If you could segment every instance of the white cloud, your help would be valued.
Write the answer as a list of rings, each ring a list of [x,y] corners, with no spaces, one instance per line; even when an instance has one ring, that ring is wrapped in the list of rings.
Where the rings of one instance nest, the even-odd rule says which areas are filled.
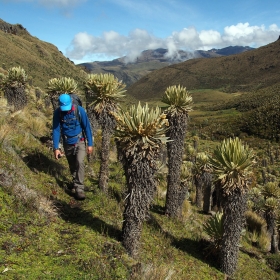
[[[258,26],[250,26],[249,23],[239,23],[236,25],[228,26],[224,28],[224,33],[222,37],[223,43],[225,45],[233,44],[238,45],[248,45],[257,47],[274,41],[278,38],[278,35],[280,30],[276,24],[271,25],[267,30],[264,25]]]
[[[212,48],[220,48],[232,45],[258,47],[272,42],[278,39],[280,31],[279,27],[275,24],[271,25],[267,30],[264,26],[250,26],[249,23],[239,23],[236,25],[226,26],[222,35],[216,30],[207,30],[197,31],[195,27],[185,28],[179,32],[175,30],[168,38],[158,38],[144,30],[140,29],[136,29],[130,32],[128,36],[122,35],[114,31],[104,32],[101,37],[96,37],[85,32],[76,34],[69,47],[66,54],[70,59],[79,60],[90,59],[91,57],[102,56],[109,58],[107,59],[118,57],[127,56],[128,60],[135,60],[143,50],[160,48],[164,48],[168,49],[168,57],[178,57],[178,50],[194,51],[199,49],[208,50]]]
[[[127,56],[129,60],[134,60],[143,50],[148,49],[153,49],[158,48],[162,45],[162,41],[151,35],[145,30],[135,29],[126,37],[114,31],[104,32],[101,37],[97,37],[90,35],[85,32],[76,34],[72,41],[70,46],[67,51],[67,56],[72,59],[77,60],[81,59],[86,56],[89,57],[93,55],[97,55],[101,56],[103,54],[109,57],[116,57]]]

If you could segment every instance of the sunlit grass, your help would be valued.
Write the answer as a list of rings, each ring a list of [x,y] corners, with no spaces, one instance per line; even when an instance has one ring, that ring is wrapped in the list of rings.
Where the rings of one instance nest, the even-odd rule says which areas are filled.
[[[86,199],[83,203],[76,201],[64,192],[64,186],[71,178],[65,157],[58,161],[53,159],[53,153],[37,139],[42,135],[48,135],[50,119],[41,112],[23,110],[9,119],[5,119],[1,127],[11,128],[9,136],[12,141],[6,141],[9,149],[0,149],[0,171],[5,170],[0,177],[0,267],[1,279],[129,279],[134,280],[145,279],[224,279],[224,275],[219,270],[214,261],[206,257],[204,244],[201,240],[205,237],[202,226],[209,217],[203,214],[193,205],[195,193],[190,183],[190,198],[185,200],[183,207],[183,217],[179,220],[173,220],[163,215],[166,195],[166,165],[162,166],[158,175],[158,185],[157,194],[143,230],[140,253],[137,259],[133,259],[128,256],[121,244],[121,234],[126,183],[122,167],[116,156],[112,141],[110,163],[109,191],[107,196],[98,189],[99,156],[101,147],[101,138],[97,135],[96,139],[95,154],[90,162],[86,162]],[[235,279],[252,280],[251,275],[262,275],[267,279],[277,279],[277,273],[263,263],[242,253]],[[199,150],[211,150],[215,143],[199,139]],[[188,140],[193,144],[193,140],[188,133]],[[254,270],[251,274],[247,271],[249,267]],[[250,249],[251,244],[244,239]]]

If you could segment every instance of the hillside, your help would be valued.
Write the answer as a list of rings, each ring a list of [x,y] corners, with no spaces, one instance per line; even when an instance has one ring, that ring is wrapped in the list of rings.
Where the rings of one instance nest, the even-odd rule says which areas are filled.
[[[86,164],[86,200],[82,202],[76,201],[66,193],[67,183],[71,181],[66,159],[54,160],[52,151],[43,139],[48,136],[49,124],[52,114],[50,108],[42,107],[38,111],[34,88],[27,91],[33,101],[22,111],[12,115],[0,110],[0,201],[0,277],[5,280],[16,279],[105,279],[144,280],[148,279],[163,280],[169,279],[180,280],[190,279],[221,280],[227,279],[219,269],[216,258],[209,254],[206,248],[209,244],[209,240],[203,229],[203,225],[210,217],[194,205],[194,187],[190,186],[190,197],[186,200],[183,217],[179,220],[170,219],[164,213],[166,179],[164,171],[159,173],[159,183],[153,205],[143,228],[139,256],[134,259],[129,256],[122,245],[121,235],[126,185],[122,165],[116,160],[115,147],[111,146],[109,189],[107,196],[98,189],[98,174],[100,163],[100,150],[101,142],[99,134],[96,138],[95,154]],[[279,258],[252,245],[249,233],[242,238],[237,271],[232,279],[241,280],[279,280]],[[200,140],[199,150],[203,151],[215,143]],[[188,133],[187,143],[192,144],[192,138]],[[0,109],[6,107],[1,103]]]
[[[214,57],[227,56],[233,54],[245,52],[253,49],[249,47],[234,46],[230,46],[222,49],[212,49],[208,51],[197,50],[193,52],[189,52],[181,50],[177,52],[177,56],[173,57],[168,57],[168,50],[161,48],[153,50],[146,50],[142,52],[139,56],[136,61],[129,62],[127,57],[123,57],[109,61],[105,61],[101,62],[97,61],[78,64],[78,66],[88,72],[93,73],[111,73],[115,75],[118,79],[123,81],[128,87],[144,76],[150,73],[155,70],[184,61],[195,58],[210,58]]]
[[[128,93],[138,99],[144,101],[154,99],[160,99],[166,88],[171,85],[181,85],[185,87],[189,90],[198,89],[219,89],[225,92],[250,91],[259,88],[267,87],[279,82],[280,66],[280,40],[257,49],[230,56],[205,59],[193,59],[157,70],[156,70],[144,77],[128,88]]]
[[[76,66],[61,54],[56,47],[31,36],[21,25],[16,25],[11,29],[18,28],[15,34],[0,30],[1,46],[0,60],[4,69],[14,66],[22,66],[32,78],[32,83],[26,87],[29,103],[25,109],[11,114],[4,98],[0,98],[0,264],[0,278],[5,280],[18,279],[36,280],[41,279],[80,279],[171,280],[199,279],[204,280],[220,280],[229,279],[219,269],[216,256],[211,254],[208,247],[212,240],[203,230],[203,225],[211,216],[202,212],[195,204],[195,186],[190,181],[189,194],[184,203],[183,215],[180,220],[171,219],[164,214],[166,187],[166,166],[160,169],[157,175],[157,192],[143,228],[140,251],[137,258],[131,258],[124,249],[121,237],[125,199],[127,191],[123,167],[117,159],[114,141],[110,144],[110,173],[108,178],[109,188],[108,194],[102,193],[98,187],[101,148],[102,144],[100,134],[95,135],[95,152],[86,162],[86,200],[81,202],[68,195],[66,189],[71,179],[66,158],[54,159],[49,139],[52,115],[52,108],[44,102],[43,97],[36,92],[36,85],[44,88],[48,79],[62,75],[77,79],[81,78]],[[187,133],[186,146],[195,144],[193,136],[200,136],[198,151],[212,152],[213,148],[224,135],[220,132],[231,126],[227,122],[225,127],[218,127],[212,120],[230,118],[237,112],[231,109],[234,98],[240,94],[231,94],[211,89],[196,90],[194,96],[194,113],[202,126],[195,126],[191,115],[191,126]],[[279,255],[269,253],[264,247],[266,240],[253,236],[252,232],[246,231],[240,243],[240,251],[236,273],[232,279],[241,280],[279,280],[280,262]],[[280,172],[280,157],[276,157],[277,145],[268,147],[267,142],[252,138],[245,138],[246,143],[253,143],[259,155],[273,159],[273,163],[267,165],[267,169],[261,168],[266,177]],[[222,58],[202,59],[206,62],[199,68],[205,80],[211,80],[206,69],[214,67],[212,62]],[[157,101],[160,95],[149,96],[136,95],[138,99]],[[257,173],[256,179],[260,183],[262,178]],[[242,104],[248,105],[247,99],[242,99]],[[261,91],[258,99],[267,92]],[[9,29],[11,25],[1,25]],[[278,88],[272,86],[277,93]],[[165,88],[158,83],[159,88]],[[207,137],[202,136],[207,131]]]
[[[12,25],[7,23],[0,19],[0,69],[7,70],[12,67],[21,66],[25,71],[29,77],[30,83],[44,90],[49,79],[57,77],[72,77],[78,82],[80,82],[85,72],[62,54],[57,47],[52,44],[43,41],[31,35],[22,25],[18,24]]]

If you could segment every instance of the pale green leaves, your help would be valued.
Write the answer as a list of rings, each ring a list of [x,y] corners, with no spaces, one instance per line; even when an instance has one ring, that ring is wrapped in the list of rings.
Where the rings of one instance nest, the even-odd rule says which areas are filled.
[[[165,133],[168,128],[168,122],[166,119],[166,115],[162,113],[158,107],[150,109],[147,104],[142,107],[140,102],[137,107],[133,105],[127,112],[121,111],[117,114],[115,114],[117,125],[116,136],[122,141],[136,142],[141,141],[145,144],[153,146],[153,145],[157,145],[158,139],[163,143],[167,142],[167,138],[165,135]]]
[[[26,84],[27,80],[27,76],[24,69],[20,67],[13,67],[8,70],[8,74],[2,79],[2,83],[4,87],[20,87],[25,84]]]
[[[218,248],[220,245],[222,238],[224,232],[222,219],[223,215],[223,213],[222,212],[218,212],[214,215],[216,216],[211,217],[203,226],[204,231],[208,234],[213,241],[214,242],[214,246]]]
[[[183,164],[181,166],[181,172],[180,177],[181,181],[185,181],[191,178],[192,177],[192,173],[191,171],[193,166],[192,162],[188,161],[183,161]]]
[[[269,182],[265,184],[261,192],[263,196],[264,195],[267,198],[273,197],[277,199],[280,198],[280,192],[279,183],[277,182]]]
[[[59,95],[63,93],[69,93],[67,94],[74,93],[75,93],[77,89],[77,84],[75,80],[71,78],[63,77],[61,78],[56,78],[50,79],[47,85],[47,89],[48,93],[56,93],[56,95]]]
[[[168,106],[167,111],[173,114],[180,112],[187,113],[192,110],[192,97],[188,91],[187,92],[186,88],[182,87],[180,85],[178,86],[171,86],[167,88],[161,101],[169,105]]]
[[[270,197],[266,199],[265,202],[265,206],[264,204],[265,209],[266,209],[270,211],[274,211],[278,208],[279,204],[279,203],[277,199],[273,197]]]
[[[209,165],[209,158],[208,154],[204,152],[201,152],[196,154],[194,168],[195,173],[198,174],[202,172],[204,172],[211,171],[211,167]]]
[[[196,158],[196,163],[200,165],[206,165],[204,164],[208,163],[208,159],[209,159],[208,155],[204,152],[199,152],[201,153],[197,153]]]
[[[231,193],[235,188],[239,188],[242,192],[247,186],[247,179],[249,168],[254,162],[254,157],[253,150],[246,145],[242,145],[240,138],[230,138],[224,140],[221,145],[216,147],[214,151],[213,155],[210,159],[210,163],[212,167],[218,178],[223,186],[224,190],[227,194]]]
[[[94,110],[100,113],[103,109],[108,103],[115,103],[125,96],[124,94],[127,90],[123,89],[127,86],[117,79],[114,75],[110,74],[104,74],[89,74],[86,79],[84,83],[85,90],[88,91],[87,95],[87,99],[89,99],[91,103],[90,103],[89,107],[94,106]]]

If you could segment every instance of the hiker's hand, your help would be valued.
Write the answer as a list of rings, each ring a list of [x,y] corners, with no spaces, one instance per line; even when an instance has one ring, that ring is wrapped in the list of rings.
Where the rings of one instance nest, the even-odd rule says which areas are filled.
[[[92,146],[88,146],[87,149],[87,153],[90,154],[93,152],[93,147]]]
[[[55,159],[57,159],[58,160],[62,155],[61,151],[58,149],[57,148],[54,152]]]

